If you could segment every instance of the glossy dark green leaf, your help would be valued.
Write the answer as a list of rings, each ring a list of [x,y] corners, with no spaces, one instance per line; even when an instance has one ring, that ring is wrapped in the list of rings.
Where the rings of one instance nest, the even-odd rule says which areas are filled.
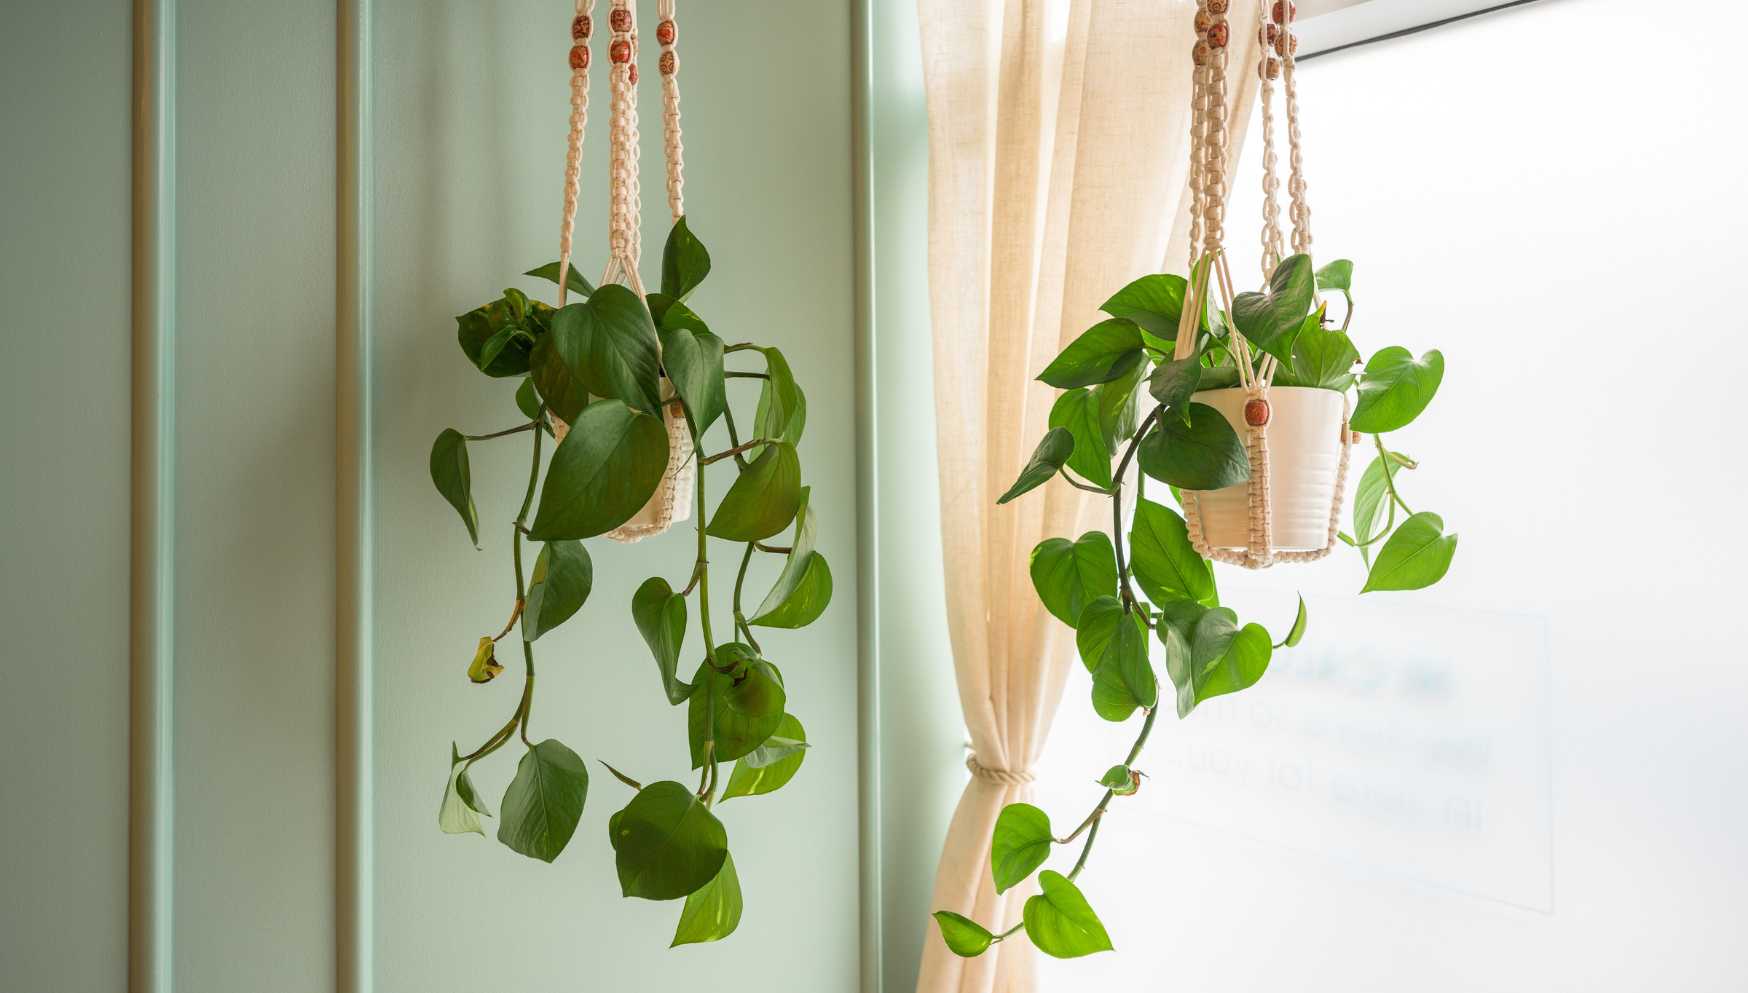
[[[678,300],[683,300],[705,279],[711,268],[710,256],[704,246],[690,231],[687,218],[683,216],[675,221],[664,246],[662,261],[661,293]]]
[[[1013,485],[998,499],[997,504],[1004,504],[1046,482],[1059,471],[1066,462],[1074,449],[1074,439],[1067,428],[1057,427],[1047,432]]]
[[[460,515],[466,527],[471,541],[478,547],[478,515],[471,494],[470,468],[465,438],[455,429],[446,429],[435,439],[429,458],[430,475],[438,492]]]
[[[1206,601],[1214,594],[1212,576],[1207,562],[1195,550],[1190,541],[1184,519],[1171,509],[1148,500],[1138,498],[1130,538],[1130,564],[1136,581],[1151,602],[1157,605],[1178,599]]]
[[[720,338],[713,333],[682,303],[675,302],[666,308],[658,326],[658,336],[661,344],[663,368],[673,384],[696,434],[700,437],[721,416],[727,405],[724,372],[724,345]]]
[[[1084,387],[1064,392],[1053,405],[1049,418],[1049,427],[1069,430],[1075,444],[1066,464],[1069,468],[1095,486],[1109,488],[1112,483],[1112,439],[1105,434],[1105,425],[1095,395]]]
[[[1184,277],[1173,274],[1151,274],[1135,280],[1120,290],[1099,308],[1107,314],[1132,321],[1167,343],[1175,340],[1182,311],[1187,283]],[[1205,317],[1199,327],[1206,329]]]
[[[631,519],[648,501],[662,480],[668,464],[668,433],[661,418],[638,413],[616,400],[603,400],[590,404],[578,416],[550,461],[530,537],[538,541],[585,539],[611,530]]]
[[[1293,349],[1291,368],[1297,385],[1344,391],[1355,382],[1354,368],[1361,358],[1348,335],[1338,330],[1324,329],[1319,320],[1300,331]]]
[[[687,628],[686,598],[673,590],[664,578],[654,577],[645,581],[634,594],[631,607],[634,621],[656,661],[666,697],[672,705],[683,702],[692,694],[693,686],[677,678],[677,668]]]
[[[1278,263],[1265,291],[1240,293],[1234,298],[1231,317],[1236,328],[1256,347],[1275,356],[1279,361],[1290,365],[1295,338],[1302,329],[1315,300],[1315,283],[1310,256],[1296,253]]]
[[[1062,538],[1047,539],[1035,547],[1030,557],[1030,575],[1042,602],[1053,615],[1072,627],[1077,626],[1082,612],[1089,603],[1101,596],[1114,595],[1117,588],[1117,573],[1114,550],[1107,535],[1098,531],[1089,531],[1072,543]]]
[[[760,540],[779,533],[793,521],[801,505],[801,467],[795,448],[786,441],[764,446],[760,455],[740,471],[711,518],[707,532],[711,536],[734,541]]]
[[[1088,672],[1095,672],[1103,659],[1106,649],[1120,622],[1126,619],[1132,624],[1141,624],[1141,619],[1137,613],[1125,612],[1119,599],[1113,595],[1102,595],[1087,603],[1080,616],[1076,631],[1076,642],[1078,654]]]
[[[570,368],[554,346],[554,337],[549,333],[536,343],[530,357],[531,380],[540,398],[554,415],[568,424],[574,420],[589,403],[590,396],[583,384],[573,376]]]
[[[532,343],[528,338],[512,336],[489,362],[481,363],[481,356],[488,343],[504,329],[523,320],[512,307],[512,300],[501,298],[456,318],[458,325],[458,343],[470,362],[490,376],[498,378],[525,375],[529,370],[529,356]]]
[[[832,575],[824,556],[815,551],[817,517],[810,505],[810,487],[802,487],[800,508],[795,517],[796,527],[783,568],[774,586],[754,611],[750,624],[778,628],[794,629],[809,625],[824,612],[832,596]]]
[[[726,833],[722,825],[686,786],[672,780],[649,784],[609,820],[609,834],[623,896],[666,901],[685,897],[707,885],[719,874],[728,857]]]
[[[1138,425],[1138,387],[1147,369],[1147,364],[1144,360],[1115,379],[1091,388],[1091,400],[1098,413],[1101,434],[1113,455],[1118,446],[1132,438]]]
[[[1281,647],[1295,647],[1301,643],[1307,628],[1308,614],[1305,602],[1301,594],[1298,599],[1298,605],[1294,621],[1288,633],[1281,643]]]
[[[1112,668],[1119,675],[1130,697],[1141,707],[1152,707],[1157,701],[1157,685],[1149,658],[1147,630],[1136,619],[1137,623],[1117,623],[1108,642],[1097,672]]]
[[[932,915],[939,925],[944,940],[951,951],[961,957],[975,957],[983,953],[993,943],[994,935],[984,927],[964,916],[950,911],[937,911]]]
[[[1111,941],[1103,925],[1075,884],[1064,876],[1052,870],[1045,870],[1038,875],[1042,892],[1027,899],[1023,909],[1023,920],[1028,937],[1039,950],[1058,958],[1072,958],[1112,949]]]
[[[715,761],[730,761],[753,752],[780,727],[787,699],[777,667],[759,658],[751,648],[738,642],[716,646],[717,663],[734,671],[722,673],[703,662],[694,678],[688,713],[688,733],[693,769],[703,765],[707,741],[715,741],[711,753]]]
[[[567,305],[555,314],[551,335],[555,349],[575,378],[593,395],[617,398],[641,412],[658,416],[660,409],[660,341],[646,303],[629,289],[616,283],[598,288],[585,302]]]
[[[1421,511],[1409,517],[1392,534],[1378,553],[1362,592],[1381,591],[1405,591],[1425,588],[1439,581],[1447,572],[1457,547],[1458,537],[1454,534],[1444,535],[1442,519],[1436,514]]]
[[[1137,775],[1126,765],[1116,765],[1109,768],[1099,780],[1099,785],[1103,786],[1120,796],[1133,795],[1138,789]]]
[[[484,835],[480,815],[491,816],[468,776],[469,763],[462,762],[458,751],[452,743],[452,762],[439,812],[438,821],[441,830],[449,834],[472,833]]]
[[[734,932],[741,920],[743,909],[741,890],[731,853],[725,853],[722,867],[710,882],[687,896],[670,947],[721,940]]]
[[[1130,320],[1114,318],[1098,323],[1071,342],[1038,376],[1039,380],[1059,389],[1068,389],[1105,383],[1130,371],[1144,359],[1140,327]]]
[[[992,833],[991,868],[996,892],[1001,893],[1025,880],[1048,859],[1054,839],[1048,815],[1038,807],[1027,803],[1009,803],[1000,812]]]
[[[1375,354],[1367,364],[1359,386],[1359,398],[1350,422],[1353,431],[1375,434],[1396,430],[1412,422],[1431,402],[1442,380],[1445,363],[1441,352],[1432,349],[1416,360],[1404,347],[1392,346]]]
[[[1180,360],[1172,360],[1161,364],[1154,369],[1149,382],[1149,392],[1158,403],[1171,407],[1181,419],[1188,416],[1188,410],[1191,398],[1200,383],[1203,370],[1199,356],[1191,356]]]
[[[1138,458],[1142,471],[1151,477],[1184,489],[1213,490],[1244,482],[1249,476],[1249,460],[1243,443],[1221,412],[1205,404],[1192,403],[1189,408],[1190,419],[1187,424],[1175,418],[1163,418],[1140,443]]]
[[[568,268],[567,282],[569,290],[584,297],[591,295],[595,291],[592,285],[572,264]],[[558,282],[559,263],[557,260],[528,271],[525,275],[544,279],[555,284]]]
[[[527,331],[517,325],[506,325],[496,332],[482,344],[476,363],[477,367],[484,371],[488,369],[509,344],[519,336],[532,337]]]
[[[783,354],[777,348],[764,348],[767,378],[762,384],[755,412],[754,437],[782,440],[796,446],[804,433],[807,409],[805,396]],[[764,448],[755,448],[748,453],[751,459],[763,454]]]
[[[537,558],[530,579],[522,620],[523,639],[532,642],[570,618],[585,602],[592,587],[592,561],[581,541],[561,540],[546,543]]]
[[[536,419],[540,413],[541,400],[538,390],[531,376],[522,381],[519,385],[515,395],[515,402],[519,411],[530,420]]]
[[[545,739],[526,751],[503,798],[498,840],[516,852],[551,863],[563,850],[572,836],[582,813],[588,786],[588,775],[585,763],[576,753],[555,739]]]
[[[785,713],[771,736],[761,745],[736,761],[722,797],[725,801],[733,797],[763,795],[773,792],[788,783],[801,768],[808,749],[805,729],[794,715]]]

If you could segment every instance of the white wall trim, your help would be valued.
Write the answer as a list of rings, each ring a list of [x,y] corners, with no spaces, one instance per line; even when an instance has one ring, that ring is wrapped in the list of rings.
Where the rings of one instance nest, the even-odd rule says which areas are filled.
[[[1339,49],[1493,11],[1525,4],[1535,0],[1305,0],[1299,6],[1301,59],[1307,59]]]

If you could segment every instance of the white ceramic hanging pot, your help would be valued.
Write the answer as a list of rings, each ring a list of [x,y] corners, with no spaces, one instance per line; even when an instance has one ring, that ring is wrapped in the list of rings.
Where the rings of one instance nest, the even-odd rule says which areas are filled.
[[[1345,405],[1342,393],[1318,388],[1276,386],[1268,391],[1269,415],[1267,427],[1269,485],[1273,547],[1277,551],[1315,551],[1324,549],[1329,541],[1332,506],[1337,497],[1342,468]],[[1194,494],[1207,544],[1217,548],[1243,550],[1248,546],[1250,533],[1248,482]],[[1194,400],[1217,409],[1227,420],[1242,440],[1248,431],[1243,410],[1250,395],[1242,387],[1196,392]]]

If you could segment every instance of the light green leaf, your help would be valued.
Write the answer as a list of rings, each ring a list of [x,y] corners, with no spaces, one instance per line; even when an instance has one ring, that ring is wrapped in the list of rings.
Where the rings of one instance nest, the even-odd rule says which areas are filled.
[[[455,429],[444,429],[434,442],[429,459],[429,468],[432,481],[440,494],[458,512],[465,524],[471,541],[478,547],[478,515],[471,494],[470,468],[465,438]]]
[[[1214,490],[1244,482],[1249,476],[1249,460],[1244,445],[1221,413],[1207,404],[1191,403],[1188,424],[1173,418],[1162,419],[1141,442],[1137,457],[1143,472],[1156,479],[1184,489]]]
[[[498,840],[518,853],[550,863],[561,853],[572,836],[582,813],[588,786],[588,773],[583,760],[570,749],[555,739],[547,739],[527,749],[503,798]]]
[[[1375,354],[1367,364],[1359,385],[1359,398],[1350,422],[1353,431],[1376,434],[1397,430],[1412,422],[1428,405],[1435,395],[1444,375],[1444,358],[1438,350],[1429,351],[1416,360],[1404,347],[1392,346]]]
[[[463,762],[457,749],[452,743],[452,763],[439,813],[438,822],[442,831],[449,834],[472,833],[484,835],[480,815],[491,816],[467,775],[470,763]]]
[[[581,542],[573,540],[546,542],[536,560],[526,596],[522,622],[523,640],[534,641],[571,617],[585,602],[592,588],[592,560]]]
[[[1109,450],[1114,453],[1119,445],[1132,437],[1138,425],[1138,386],[1147,368],[1147,361],[1142,361],[1115,379],[1091,388],[1091,400],[1098,413],[1101,433]]]
[[[1339,290],[1351,306],[1352,301],[1351,292],[1353,265],[1351,260],[1339,259],[1329,263],[1316,271],[1315,280],[1319,290]]]
[[[1291,628],[1281,644],[1281,647],[1296,647],[1302,640],[1306,630],[1308,618],[1306,604],[1301,594],[1298,599],[1298,606],[1295,618]]]
[[[1044,870],[1039,877],[1042,892],[1027,899],[1023,909],[1023,919],[1027,935],[1041,951],[1058,958],[1071,958],[1112,949],[1111,941],[1102,923],[1074,883],[1054,870]]]
[[[1267,630],[1253,623],[1237,629],[1235,613],[1223,608],[1215,608],[1206,612],[1196,626],[1194,636],[1189,642],[1188,659],[1182,655],[1182,644],[1172,645],[1172,639],[1181,637],[1174,628],[1167,627],[1168,673],[1178,690],[1178,712],[1181,719],[1197,705],[1213,697],[1238,691],[1253,685],[1266,671],[1272,652],[1272,644]]]
[[[727,937],[735,931],[742,917],[743,905],[741,890],[731,853],[725,853],[722,867],[710,882],[687,896],[670,948],[686,944],[717,941]]]
[[[719,504],[707,530],[709,536],[741,542],[764,539],[778,533],[794,520],[801,505],[801,467],[795,448],[786,441],[764,446],[760,455],[740,471],[736,479]]]
[[[1381,591],[1405,591],[1425,588],[1439,581],[1447,572],[1457,546],[1458,537],[1454,534],[1444,535],[1442,518],[1433,513],[1422,512],[1410,516],[1390,537],[1379,552],[1362,592]]]
[[[686,786],[672,780],[649,784],[609,820],[609,838],[614,849],[617,873],[624,896],[656,900],[678,899],[701,889],[718,875],[728,858],[726,833],[722,825]]]
[[[953,953],[962,957],[975,957],[983,953],[994,942],[994,935],[984,927],[959,914],[948,911],[937,911],[932,915],[939,925],[944,940]]]
[[[785,713],[771,736],[761,745],[736,761],[722,797],[724,801],[733,797],[761,795],[773,792],[787,784],[801,768],[808,749],[805,729],[794,715]]]
[[[782,353],[777,348],[764,348],[767,378],[762,384],[755,412],[754,437],[783,440],[793,445],[798,444],[804,432],[807,409],[805,395],[795,380],[791,369]],[[764,453],[761,447],[749,451],[748,458],[756,458]]]
[[[683,702],[694,692],[691,685],[677,678],[677,667],[687,628],[687,610],[685,597],[673,591],[665,579],[654,577],[645,581],[634,594],[631,607],[634,621],[656,661],[666,697],[672,705]]]
[[[1190,541],[1184,519],[1169,508],[1145,499],[1137,499],[1130,539],[1130,563],[1136,580],[1149,600],[1157,605],[1178,599],[1208,601],[1214,594],[1212,575],[1207,562],[1195,550]]]
[[[1055,427],[1048,431],[1013,485],[998,499],[997,504],[1004,504],[1046,482],[1060,470],[1074,450],[1074,438],[1067,428]]]
[[[1147,632],[1137,617],[1137,623],[1118,623],[1109,641],[1097,672],[1113,669],[1120,677],[1131,698],[1141,707],[1152,707],[1157,701],[1157,683],[1149,660]]]
[[[572,263],[568,268],[567,282],[570,291],[586,297],[594,292],[594,288]],[[525,275],[541,278],[556,284],[558,280],[559,264],[557,260],[528,271]]]
[[[1099,785],[1103,786],[1120,796],[1133,795],[1138,789],[1138,775],[1125,765],[1116,765],[1109,768],[1099,781]]]
[[[817,516],[809,505],[810,487],[802,487],[800,508],[795,517],[796,528],[785,563],[776,583],[754,612],[750,624],[778,628],[796,629],[810,624],[824,612],[832,596],[832,575],[824,557],[814,550],[817,530]]]
[[[690,231],[687,217],[683,216],[676,220],[665,242],[662,259],[661,293],[678,300],[683,300],[705,279],[711,268],[710,256],[704,246]]]
[[[1025,803],[1012,803],[1005,806],[999,815],[992,834],[991,867],[996,892],[1001,893],[1025,880],[1048,859],[1053,841],[1048,815],[1038,807]]]
[[[1090,390],[1078,388],[1063,393],[1053,405],[1049,418],[1050,428],[1066,428],[1074,439],[1074,448],[1066,463],[1069,468],[1096,486],[1108,488],[1112,485],[1111,458],[1114,444],[1105,434],[1105,426],[1097,400]]]
[[[553,346],[576,380],[593,395],[617,398],[639,411],[654,416],[660,413],[660,342],[646,302],[621,284],[610,284],[599,288],[584,302],[567,305],[555,314],[551,333]]]
[[[1185,278],[1174,274],[1152,274],[1136,279],[1120,290],[1099,308],[1106,313],[1132,321],[1166,343],[1175,341],[1187,285]],[[1205,316],[1199,328],[1207,330]]]
[[[1293,349],[1291,369],[1298,385],[1343,391],[1354,383],[1354,367],[1361,357],[1347,334],[1338,330],[1324,329],[1320,320],[1308,319],[1309,323],[1299,334]]]
[[[1096,714],[1104,720],[1120,723],[1127,720],[1140,705],[1118,665],[1102,660],[1094,671],[1091,695],[1092,706]]]
[[[1068,389],[1105,383],[1133,370],[1144,359],[1140,327],[1126,319],[1110,319],[1098,323],[1071,342],[1038,376],[1039,380],[1059,389]]]
[[[695,675],[688,713],[688,731],[693,769],[703,767],[707,741],[714,740],[713,761],[732,761],[750,753],[764,743],[780,727],[787,699],[779,671],[745,644],[729,643],[715,647],[717,665],[733,668],[728,672],[720,672],[705,661]]]
[[[1241,292],[1234,298],[1231,317],[1235,326],[1252,344],[1284,363],[1291,364],[1294,341],[1301,330],[1315,299],[1315,283],[1310,256],[1297,254],[1280,261],[1264,292]]]
[[[578,417],[550,461],[530,537],[538,541],[591,538],[624,524],[648,502],[660,483],[668,464],[668,433],[661,418],[641,414],[614,400],[603,400],[590,404]]]
[[[1374,458],[1362,475],[1357,486],[1353,511],[1354,538],[1356,543],[1363,545],[1370,542],[1384,530],[1385,511],[1390,507],[1389,485],[1396,470],[1395,462],[1381,455]]]
[[[1076,632],[1076,646],[1083,664],[1089,673],[1095,672],[1104,657],[1105,651],[1120,622],[1127,618],[1132,625],[1142,623],[1138,613],[1125,611],[1117,596],[1107,594],[1098,597],[1086,604],[1080,616]]]
[[[1089,531],[1073,544],[1062,538],[1047,539],[1034,548],[1030,561],[1030,574],[1042,602],[1053,615],[1072,627],[1076,626],[1086,605],[1101,596],[1114,594],[1117,587],[1117,574],[1114,549],[1104,532]]]

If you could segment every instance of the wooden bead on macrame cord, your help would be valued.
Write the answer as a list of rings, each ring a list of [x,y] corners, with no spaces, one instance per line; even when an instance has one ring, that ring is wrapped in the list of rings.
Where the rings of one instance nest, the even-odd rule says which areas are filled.
[[[589,65],[589,49],[584,45],[579,44],[572,47],[569,56],[570,67],[574,70],[586,70]]]
[[[677,38],[677,26],[673,20],[663,20],[657,25],[656,36],[659,44],[666,46],[674,44]]]
[[[1194,29],[1198,35],[1206,35],[1213,22],[1212,18],[1206,10],[1198,10],[1195,15],[1194,24]]]
[[[1208,65],[1212,58],[1212,48],[1206,40],[1197,40],[1192,52],[1192,58],[1195,65],[1200,66]]]
[[[631,46],[629,42],[624,40],[616,40],[610,47],[610,58],[613,63],[626,63],[630,61],[631,55]]]
[[[578,15],[573,18],[571,29],[573,40],[582,41],[588,39],[591,33],[592,27],[591,17],[585,15]]]
[[[1284,56],[1297,53],[1297,38],[1288,30],[1277,37],[1274,44],[1274,48],[1277,54]]]
[[[1270,57],[1265,64],[1258,68],[1268,80],[1277,80],[1280,76],[1282,67],[1281,62],[1278,58]]]
[[[1229,40],[1229,26],[1226,22],[1222,21],[1212,25],[1207,34],[1207,39],[1210,46],[1215,49],[1225,48]]]
[[[622,8],[611,10],[609,24],[613,31],[621,33],[630,31],[632,26],[632,18],[629,10]]]
[[[1252,427],[1263,427],[1270,421],[1270,405],[1266,400],[1259,398],[1252,398],[1246,402],[1243,411],[1246,424]]]
[[[1289,0],[1274,0],[1271,13],[1272,18],[1276,23],[1285,25],[1296,17],[1296,5]]]
[[[638,68],[636,64],[631,64],[628,68],[628,79],[631,84],[636,84],[638,81]]]
[[[1261,45],[1265,48],[1272,47],[1275,43],[1277,35],[1278,29],[1275,24],[1269,23],[1259,28],[1258,38]]]
[[[1229,0],[1207,0],[1207,10],[1211,13],[1217,15],[1223,15],[1227,13],[1229,9]]]
[[[672,76],[676,69],[676,57],[674,52],[665,50],[659,55],[658,67],[661,74],[665,76]]]

